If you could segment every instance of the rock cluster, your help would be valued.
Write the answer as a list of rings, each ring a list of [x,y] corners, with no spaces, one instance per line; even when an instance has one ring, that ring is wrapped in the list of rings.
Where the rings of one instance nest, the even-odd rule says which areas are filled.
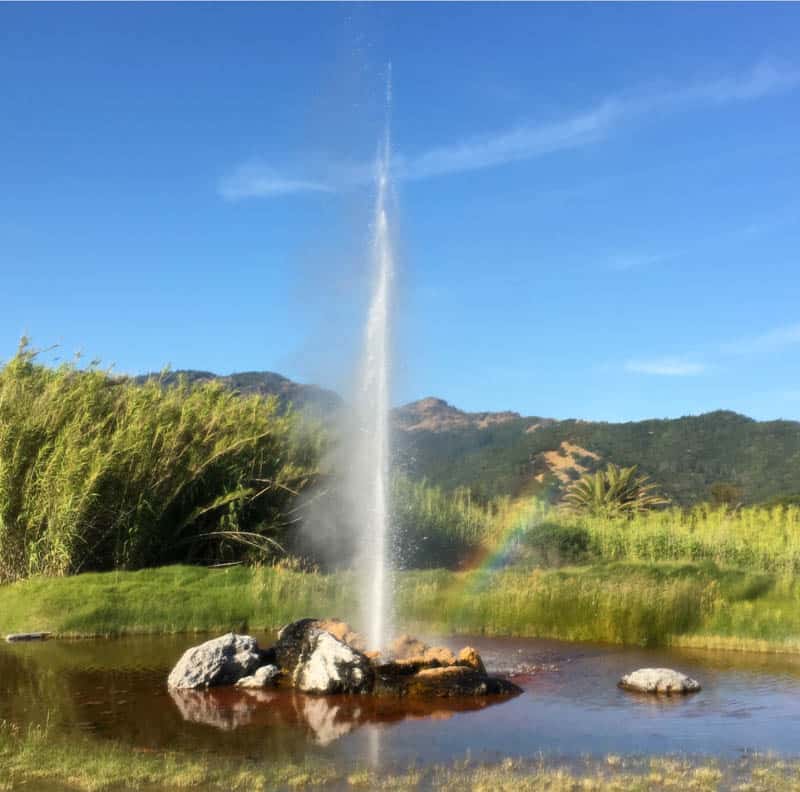
[[[286,626],[279,632],[275,646],[262,651],[254,638],[230,633],[187,650],[169,675],[168,686],[171,690],[192,690],[233,684],[241,688],[288,687],[305,693],[324,694],[344,693],[425,697],[480,696],[518,693],[520,689],[507,680],[489,676],[477,651],[468,646],[456,656],[450,649],[428,646],[408,636],[403,636],[392,644],[386,653],[365,653],[363,639],[341,620],[302,619]]]

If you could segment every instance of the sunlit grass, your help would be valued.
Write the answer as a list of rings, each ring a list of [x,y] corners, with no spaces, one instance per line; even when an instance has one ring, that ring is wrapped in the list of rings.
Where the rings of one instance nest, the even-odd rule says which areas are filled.
[[[776,573],[800,574],[800,506],[750,506],[737,509],[701,504],[689,509],[671,508],[646,511],[627,516],[599,516],[572,514],[558,507],[533,499],[496,498],[486,504],[478,503],[465,489],[448,494],[426,485],[399,479],[395,485],[395,508],[403,535],[414,541],[426,536],[432,558],[436,559],[440,547],[448,548],[450,554],[441,554],[439,566],[471,550],[491,554],[512,540],[517,559],[546,565],[596,561],[710,561],[720,566]]]
[[[720,565],[773,572],[800,573],[800,510],[797,506],[747,507],[736,510],[701,505],[689,510],[671,509],[640,514],[629,520],[582,517],[578,522],[560,513],[552,514],[558,525],[567,526],[578,524],[588,532],[591,552],[606,560],[627,560],[650,561],[677,560],[712,561]]]
[[[415,629],[430,632],[528,636],[655,646],[673,644],[765,650],[790,650],[800,642],[800,588],[794,580],[701,564],[671,562],[662,564],[618,563],[548,569],[513,569],[491,572],[412,571],[396,573],[397,629]],[[352,573],[323,574],[297,571],[287,566],[214,568],[176,566],[130,572],[93,573],[56,579],[37,577],[0,587],[0,632],[44,630],[68,636],[271,630],[302,616],[334,615],[359,624],[357,581]]]
[[[541,758],[533,760],[509,759],[489,764],[462,760],[443,765],[382,771],[368,767],[322,760],[294,761],[272,757],[233,760],[208,754],[171,751],[143,752],[117,742],[78,737],[65,740],[38,726],[22,732],[9,723],[0,723],[0,789],[68,789],[83,792],[103,792],[107,790],[272,790],[276,789],[435,790],[469,789],[478,792],[574,792],[578,790],[624,792],[643,792],[654,789],[711,792],[722,788],[753,792],[800,790],[800,761],[773,756],[756,756],[730,761],[681,757],[628,757],[613,755],[604,758],[584,759],[567,766]]]
[[[37,577],[0,587],[0,632],[11,632],[29,629],[44,630],[67,636],[103,635],[268,629],[312,613],[348,612],[352,610],[354,587],[348,575],[330,576],[299,572],[278,565],[264,568],[234,567],[215,569],[187,566],[175,566],[129,572],[90,573],[54,579]]]

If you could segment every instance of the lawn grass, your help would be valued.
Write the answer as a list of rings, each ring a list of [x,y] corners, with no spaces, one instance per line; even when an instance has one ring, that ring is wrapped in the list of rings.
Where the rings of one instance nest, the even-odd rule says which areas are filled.
[[[348,575],[330,576],[300,573],[280,567],[250,568],[242,566],[217,569],[180,565],[130,572],[89,573],[61,578],[36,577],[0,587],[0,632],[7,633],[32,629],[50,631],[61,636],[72,637],[235,630],[270,629],[312,612],[351,612],[353,587]]]
[[[670,645],[774,651],[800,651],[800,581],[790,576],[721,568],[712,563],[664,562],[623,562],[548,569],[511,569],[493,572],[410,571],[396,574],[397,627],[430,632],[524,636],[651,646]],[[34,578],[0,586],[0,633],[45,630],[61,636],[82,636],[271,630],[296,618],[331,614],[359,624],[355,577],[349,573],[325,574],[301,572],[280,566],[213,568],[173,566],[133,572],[92,573],[61,578]]]
[[[106,790],[213,790],[342,789],[367,790],[468,789],[477,792],[552,792],[583,791],[642,792],[655,789],[709,792],[724,788],[756,792],[800,790],[800,761],[767,756],[728,761],[679,757],[654,757],[642,758],[610,756],[600,759],[586,759],[568,767],[543,760],[507,760],[487,765],[466,760],[443,765],[384,772],[363,766],[343,765],[324,760],[296,762],[266,758],[233,759],[205,754],[189,754],[173,751],[141,752],[116,742],[86,738],[63,740],[36,726],[24,732],[7,723],[0,723],[0,791],[20,788],[74,790],[82,792],[102,792]]]

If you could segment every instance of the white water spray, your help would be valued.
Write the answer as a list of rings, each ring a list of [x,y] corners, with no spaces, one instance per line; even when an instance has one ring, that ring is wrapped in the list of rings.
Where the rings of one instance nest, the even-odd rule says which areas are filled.
[[[388,501],[390,450],[390,332],[391,298],[394,264],[388,206],[391,193],[390,173],[391,149],[389,114],[391,103],[391,67],[389,67],[386,97],[387,114],[385,136],[377,164],[377,191],[372,248],[373,285],[365,332],[360,395],[360,420],[362,436],[362,452],[359,467],[362,479],[360,486],[365,507],[359,516],[362,522],[363,571],[367,574],[362,594],[367,620],[367,636],[370,647],[377,648],[384,646],[388,634],[389,608],[389,542],[390,526]]]

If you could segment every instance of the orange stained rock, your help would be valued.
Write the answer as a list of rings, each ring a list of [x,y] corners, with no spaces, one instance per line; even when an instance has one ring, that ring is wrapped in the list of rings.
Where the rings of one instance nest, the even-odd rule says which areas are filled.
[[[472,668],[482,674],[487,673],[481,657],[477,650],[472,647],[464,647],[459,653],[457,661],[458,665],[466,666]]]

